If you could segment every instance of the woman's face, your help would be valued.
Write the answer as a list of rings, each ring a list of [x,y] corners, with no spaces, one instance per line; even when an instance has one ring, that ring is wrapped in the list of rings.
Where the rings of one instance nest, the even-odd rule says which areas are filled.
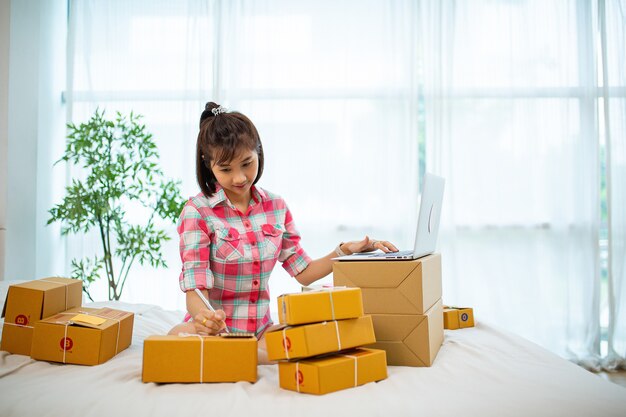
[[[246,197],[250,191],[252,185],[258,174],[258,153],[254,150],[243,149],[237,152],[232,160],[219,165],[213,162],[211,168],[216,180],[227,193],[239,197]]]

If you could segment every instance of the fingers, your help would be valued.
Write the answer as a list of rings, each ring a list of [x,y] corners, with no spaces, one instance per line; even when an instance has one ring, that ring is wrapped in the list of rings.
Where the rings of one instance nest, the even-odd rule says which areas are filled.
[[[219,329],[218,333],[222,330],[223,330],[227,327],[225,321],[226,315],[224,311],[222,310],[216,310],[215,315],[216,319],[219,319]]]
[[[399,250],[393,243],[384,241],[386,242],[383,243],[387,244],[387,248],[390,249],[391,252],[398,252]]]
[[[215,313],[209,310],[203,309],[194,317],[193,323],[196,330],[199,334],[205,333],[210,335],[219,333],[223,329],[226,327],[225,321],[225,314],[223,310],[217,310]]]
[[[393,252],[397,252],[398,248],[393,244],[389,241],[377,240],[365,236],[364,240],[358,241],[348,242],[350,251],[352,253],[358,253],[372,251],[379,249],[386,253]]]
[[[391,242],[385,241],[379,241],[373,240],[372,243],[372,248],[375,249],[379,249],[386,253],[393,252],[397,252],[398,250],[395,245],[394,246]]]

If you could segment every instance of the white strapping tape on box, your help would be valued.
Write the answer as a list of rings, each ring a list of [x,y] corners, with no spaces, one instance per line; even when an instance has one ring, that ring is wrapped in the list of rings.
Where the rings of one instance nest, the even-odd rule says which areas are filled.
[[[296,376],[295,374],[297,392],[299,393],[300,391],[300,380],[299,361],[297,361],[296,364]]]
[[[333,287],[331,288],[322,288],[311,291],[312,292],[326,292],[329,294],[331,309],[331,319],[333,320],[337,319],[335,317],[334,303],[333,298],[333,291],[337,289],[342,289],[347,287]]]
[[[200,377],[200,383],[203,383],[203,360],[204,356],[203,352],[204,346],[204,341],[201,335],[194,335],[197,336],[199,338],[200,342],[200,367],[199,371]]]
[[[345,354],[340,355],[342,356],[354,359],[354,386],[355,388],[358,384],[358,363],[357,356]]]
[[[67,340],[68,326],[72,323],[71,321],[67,321],[64,326],[64,330],[63,349],[63,363],[66,363]]]
[[[288,326],[282,329],[282,336],[283,338],[282,343],[284,348],[286,359],[290,359],[288,347],[288,345],[286,341],[287,340],[286,331],[289,327]]]
[[[333,298],[332,291],[329,291],[328,293],[330,298],[331,310],[332,316],[332,320],[335,320],[335,314]]]
[[[10,325],[18,327],[31,328],[32,330],[33,326],[25,325],[23,325],[15,323],[6,322],[3,324]]]
[[[198,334],[193,334],[181,332],[177,335],[180,337],[195,337],[199,338],[200,342],[200,367],[199,371],[200,377],[200,383],[203,383],[203,361],[204,355],[203,351],[204,347],[204,337]]]

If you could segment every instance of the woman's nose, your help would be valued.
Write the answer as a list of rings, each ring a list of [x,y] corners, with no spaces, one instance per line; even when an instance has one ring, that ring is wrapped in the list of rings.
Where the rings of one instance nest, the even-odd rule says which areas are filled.
[[[241,184],[245,182],[246,182],[247,179],[244,173],[243,172],[239,172],[235,177],[235,181],[237,184]]]

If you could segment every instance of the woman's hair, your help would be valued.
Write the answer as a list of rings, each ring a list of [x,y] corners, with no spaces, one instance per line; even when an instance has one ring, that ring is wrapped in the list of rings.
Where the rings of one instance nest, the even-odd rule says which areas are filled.
[[[229,112],[214,102],[208,102],[200,118],[200,128],[197,140],[196,163],[196,173],[198,183],[204,195],[210,197],[215,193],[217,181],[211,169],[213,163],[221,165],[229,162],[242,150],[253,150],[257,152],[259,164],[258,172],[253,184],[257,183],[263,172],[264,160],[262,144],[256,128],[252,122],[244,115],[238,112]]]

